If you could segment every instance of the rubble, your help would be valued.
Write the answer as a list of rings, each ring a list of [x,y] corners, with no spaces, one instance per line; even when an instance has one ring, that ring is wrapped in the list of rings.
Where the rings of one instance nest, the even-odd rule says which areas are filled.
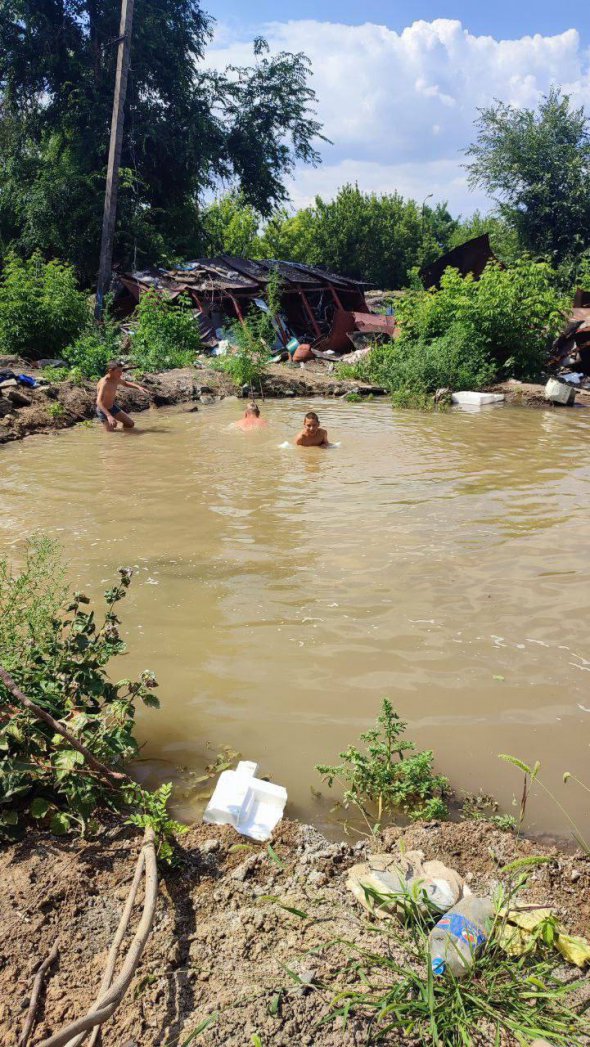
[[[201,258],[172,269],[155,268],[119,274],[114,285],[114,309],[121,319],[132,314],[143,291],[154,290],[174,301],[183,294],[196,310],[203,344],[212,350],[226,338],[228,325],[244,318],[252,308],[268,311],[266,297],[269,280],[276,273],[280,281],[280,310],[274,321],[276,340],[273,350],[284,350],[294,336],[300,343],[310,344],[313,354],[331,353],[334,359],[361,347],[366,341],[394,337],[397,331],[394,315],[370,312],[362,283],[320,268],[278,260],[254,260],[225,254],[210,258]]]

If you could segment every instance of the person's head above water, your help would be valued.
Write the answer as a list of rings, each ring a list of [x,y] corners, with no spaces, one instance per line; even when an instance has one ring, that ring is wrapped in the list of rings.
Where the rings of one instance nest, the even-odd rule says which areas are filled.
[[[318,429],[320,424],[318,415],[312,411],[305,414],[303,425],[304,431],[310,433],[315,433]]]
[[[259,417],[260,415],[260,410],[257,404],[253,401],[248,403],[245,412],[244,417],[252,417],[250,416]]]

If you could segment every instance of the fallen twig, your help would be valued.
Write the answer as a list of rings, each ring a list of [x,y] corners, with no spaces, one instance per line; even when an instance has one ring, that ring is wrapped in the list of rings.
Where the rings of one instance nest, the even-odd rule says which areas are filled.
[[[42,1041],[37,1047],[72,1047],[82,1042],[88,1032],[101,1025],[113,1014],[121,1002],[132,980],[150,933],[156,909],[158,882],[154,830],[148,827],[145,831],[141,854],[138,858],[138,866],[145,869],[145,895],[142,916],[120,972],[110,988],[101,994],[86,1015],[72,1022],[59,1032]],[[101,988],[105,984],[109,970],[112,977],[117,950],[126,930],[132,906],[131,896],[135,897],[140,879],[137,866],[127,901],[109,956]]]
[[[54,719],[47,711],[29,699],[18,687],[8,672],[0,665],[0,679],[8,690],[19,703],[48,725],[56,732],[66,738],[70,745],[83,755],[88,765],[112,783],[119,787],[121,783],[129,781],[128,776],[123,773],[114,771],[96,759],[90,751],[62,724]]]
[[[55,942],[49,954],[39,967],[36,973],[34,981],[28,1010],[25,1025],[18,1041],[18,1047],[26,1047],[34,1027],[37,1007],[45,974],[58,955],[59,950],[57,941]]]

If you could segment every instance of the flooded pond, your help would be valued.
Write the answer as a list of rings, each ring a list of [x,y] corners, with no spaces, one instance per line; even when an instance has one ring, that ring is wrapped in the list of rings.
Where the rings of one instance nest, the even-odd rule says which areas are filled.
[[[173,778],[179,785],[181,815],[194,817],[203,805],[186,769],[200,772],[224,744],[261,763],[261,772],[289,789],[289,813],[325,825],[330,804],[312,796],[319,783],[315,762],[329,762],[375,720],[383,696],[389,696],[419,746],[434,748],[437,766],[461,789],[491,791],[508,810],[521,785],[517,771],[496,759],[502,751],[542,765],[545,778],[583,827],[590,831],[587,797],[574,783],[560,783],[566,769],[590,783],[590,615],[590,411],[530,411],[502,407],[443,414],[393,413],[389,405],[287,401],[267,403],[268,430],[247,434],[227,429],[242,408],[233,400],[191,414],[180,408],[138,416],[139,433],[108,435],[93,424],[0,448],[1,549],[18,558],[23,537],[42,530],[62,542],[74,584],[95,595],[110,584],[118,565],[134,565],[137,574],[122,611],[130,649],[119,675],[151,667],[158,675],[163,709],[139,712],[147,778]],[[281,448],[313,406],[340,447],[330,450]],[[527,827],[541,831],[566,831],[564,817],[549,804],[535,803]]]

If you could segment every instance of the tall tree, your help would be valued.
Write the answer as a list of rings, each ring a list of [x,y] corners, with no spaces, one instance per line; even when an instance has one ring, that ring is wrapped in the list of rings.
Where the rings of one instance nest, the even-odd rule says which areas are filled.
[[[467,152],[471,159],[467,166],[471,186],[484,188],[490,195],[497,194],[500,214],[516,231],[524,249],[549,256],[556,263],[581,252],[590,242],[590,125],[583,108],[572,108],[569,97],[554,88],[536,110],[516,108],[499,102],[480,111],[477,139]]]
[[[264,215],[286,198],[285,179],[297,160],[314,164],[320,160],[314,144],[322,129],[313,114],[314,94],[308,84],[309,62],[303,53],[270,55],[263,40],[255,40],[253,65],[219,72],[206,71],[201,64],[213,25],[196,0],[136,0],[119,202],[116,254],[118,261],[142,265],[194,253],[199,241],[199,206],[203,193],[222,179],[237,184],[247,202]],[[37,247],[72,261],[88,283],[96,272],[118,29],[119,0],[2,0],[0,11],[0,246],[12,243],[25,253]]]

